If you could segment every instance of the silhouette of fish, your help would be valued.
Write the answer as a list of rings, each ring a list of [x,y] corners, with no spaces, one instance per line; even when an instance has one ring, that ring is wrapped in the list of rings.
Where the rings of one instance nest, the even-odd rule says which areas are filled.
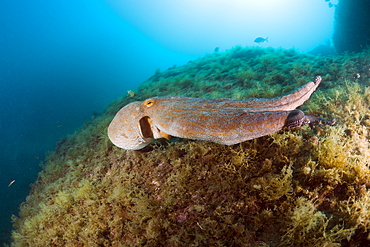
[[[261,37],[259,37],[255,39],[254,42],[260,44],[264,42],[268,42],[268,36],[266,39]]]

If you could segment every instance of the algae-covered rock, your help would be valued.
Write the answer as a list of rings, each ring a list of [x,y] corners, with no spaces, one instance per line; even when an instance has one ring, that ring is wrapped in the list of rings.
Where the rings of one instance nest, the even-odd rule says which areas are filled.
[[[357,246],[367,244],[370,226],[370,146],[370,74],[369,51],[358,54],[327,58],[304,55],[291,50],[256,49],[236,47],[227,52],[210,54],[182,66],[175,67],[163,72],[158,71],[134,92],[111,104],[104,114],[89,122],[75,134],[62,139],[55,151],[49,155],[26,201],[22,204],[19,217],[14,217],[13,246]],[[107,137],[106,128],[116,112],[127,103],[155,96],[173,95],[212,98],[219,97],[228,98],[271,97],[283,94],[313,79],[317,75],[322,75],[323,81],[319,88],[302,108],[310,115],[337,119],[337,126],[312,129],[305,127],[298,130],[283,131],[236,145],[226,146],[208,142],[179,139],[154,141],[145,151],[125,151],[112,145]]]

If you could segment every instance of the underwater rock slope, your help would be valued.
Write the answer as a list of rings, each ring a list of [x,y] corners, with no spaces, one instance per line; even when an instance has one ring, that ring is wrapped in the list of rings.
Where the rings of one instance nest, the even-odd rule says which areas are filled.
[[[237,47],[227,52],[207,55],[184,66],[171,68],[163,72],[158,71],[140,86],[136,91],[111,104],[103,115],[89,122],[74,135],[64,138],[58,145],[56,151],[50,154],[26,201],[22,204],[19,217],[14,217],[13,246],[357,246],[367,244],[370,226],[370,148],[370,66],[369,51],[357,54],[334,57],[317,57],[299,54],[292,50],[255,49]],[[313,116],[337,119],[337,126],[312,129],[305,127],[298,130],[283,131],[236,145],[226,146],[208,142],[182,139],[159,140],[150,144],[148,149],[143,151],[125,151],[112,145],[107,136],[107,127],[116,112],[125,104],[155,96],[171,95],[214,98],[234,98],[271,97],[284,94],[313,79],[315,75],[322,75],[323,81],[319,88],[301,109]]]

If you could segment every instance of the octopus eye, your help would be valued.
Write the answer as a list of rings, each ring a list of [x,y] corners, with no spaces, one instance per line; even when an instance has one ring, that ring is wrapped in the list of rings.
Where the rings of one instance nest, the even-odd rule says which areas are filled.
[[[152,99],[148,99],[144,102],[144,106],[145,104],[147,107],[151,107],[154,103],[154,100]]]

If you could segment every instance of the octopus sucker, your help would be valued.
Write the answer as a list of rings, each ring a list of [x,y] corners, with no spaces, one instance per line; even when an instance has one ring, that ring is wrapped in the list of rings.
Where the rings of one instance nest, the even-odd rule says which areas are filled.
[[[284,127],[289,128],[287,129],[293,128],[300,127],[305,124],[308,124],[309,122],[303,111],[299,110],[294,110],[290,112],[286,120]]]

